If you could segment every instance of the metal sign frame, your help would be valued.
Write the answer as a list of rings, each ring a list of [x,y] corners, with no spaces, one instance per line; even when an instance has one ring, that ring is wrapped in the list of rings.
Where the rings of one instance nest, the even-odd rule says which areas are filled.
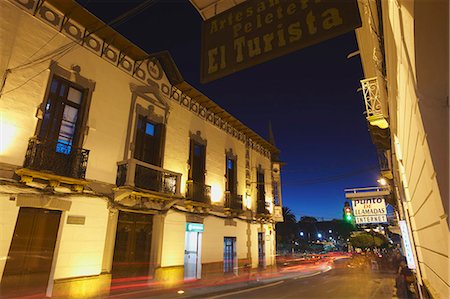
[[[205,83],[290,53],[351,31],[361,26],[361,18],[356,0],[333,0],[311,1],[285,0],[248,0],[225,11],[205,21],[202,27],[202,35],[201,82]]]

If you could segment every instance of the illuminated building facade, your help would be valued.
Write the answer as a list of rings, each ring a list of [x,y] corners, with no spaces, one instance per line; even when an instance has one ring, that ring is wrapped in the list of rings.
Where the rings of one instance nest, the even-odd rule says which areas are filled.
[[[142,277],[169,282],[237,273],[245,268],[267,267],[275,264],[275,222],[281,220],[281,196],[279,151],[273,144],[262,138],[183,80],[168,53],[147,54],[73,1],[39,1],[1,0],[0,5],[2,34],[0,70],[3,75],[0,100],[0,224],[2,233],[0,239],[0,274],[3,290],[34,287],[49,295],[64,295],[76,290],[78,296],[99,296],[112,277]]]
[[[410,268],[415,269],[421,290],[434,298],[449,298],[450,283],[449,268],[449,177],[449,36],[449,1],[398,1],[360,0],[359,6],[364,26],[356,31],[365,78],[361,82],[367,110],[367,118],[372,139],[380,154],[379,159],[383,177],[391,182],[391,203],[396,209],[404,242],[403,247]]]

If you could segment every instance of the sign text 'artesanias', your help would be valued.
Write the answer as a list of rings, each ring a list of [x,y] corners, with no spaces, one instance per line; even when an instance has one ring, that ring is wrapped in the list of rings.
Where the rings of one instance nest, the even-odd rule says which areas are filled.
[[[353,30],[361,25],[357,4],[355,0],[248,0],[204,22],[202,37],[202,65],[201,76],[202,82],[210,81],[227,75],[237,71],[294,51]]]

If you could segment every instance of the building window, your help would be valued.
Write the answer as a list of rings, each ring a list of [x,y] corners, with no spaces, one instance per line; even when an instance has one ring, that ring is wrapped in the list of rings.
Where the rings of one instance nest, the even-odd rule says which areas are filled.
[[[206,153],[206,145],[199,143],[192,139],[191,138],[190,155],[190,163],[189,179],[194,181],[196,183],[201,184],[205,184],[205,175]]]
[[[265,183],[264,170],[263,170],[260,165],[257,171],[257,212],[260,213],[266,213],[265,200]]]
[[[71,151],[73,146],[76,146],[79,141],[82,129],[80,131],[85,94],[85,90],[66,80],[58,76],[54,76],[51,83],[48,97],[46,102],[45,109],[38,135],[38,139],[56,143],[55,148],[56,152],[68,155]]]
[[[155,125],[151,123],[148,123],[147,121],[146,125],[145,132],[147,135],[154,136],[155,134]]]
[[[226,162],[226,172],[225,176],[226,178],[226,191],[230,191],[230,194],[235,195],[237,192],[237,181],[236,160],[236,156],[233,156],[227,155]]]
[[[163,146],[163,135],[164,125],[159,123],[155,123],[151,121],[146,117],[142,115],[139,115],[138,118],[136,134],[135,141],[134,158],[141,161],[157,166],[161,166],[162,162]]]
[[[234,272],[236,265],[237,260],[236,259],[236,237],[224,237],[224,264],[223,268],[225,273],[230,273]]]

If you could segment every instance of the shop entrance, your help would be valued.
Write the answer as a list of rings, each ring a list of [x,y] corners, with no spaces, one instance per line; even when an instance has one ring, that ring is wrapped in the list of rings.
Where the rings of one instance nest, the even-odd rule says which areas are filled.
[[[34,208],[20,208],[2,279],[0,293],[4,296],[19,296],[31,293],[34,294],[45,295],[49,280],[57,237],[61,215],[61,211],[50,210]]]
[[[193,223],[188,223],[186,227],[185,240],[185,246],[184,269],[184,279],[201,279],[201,248],[202,240],[203,224]]]

